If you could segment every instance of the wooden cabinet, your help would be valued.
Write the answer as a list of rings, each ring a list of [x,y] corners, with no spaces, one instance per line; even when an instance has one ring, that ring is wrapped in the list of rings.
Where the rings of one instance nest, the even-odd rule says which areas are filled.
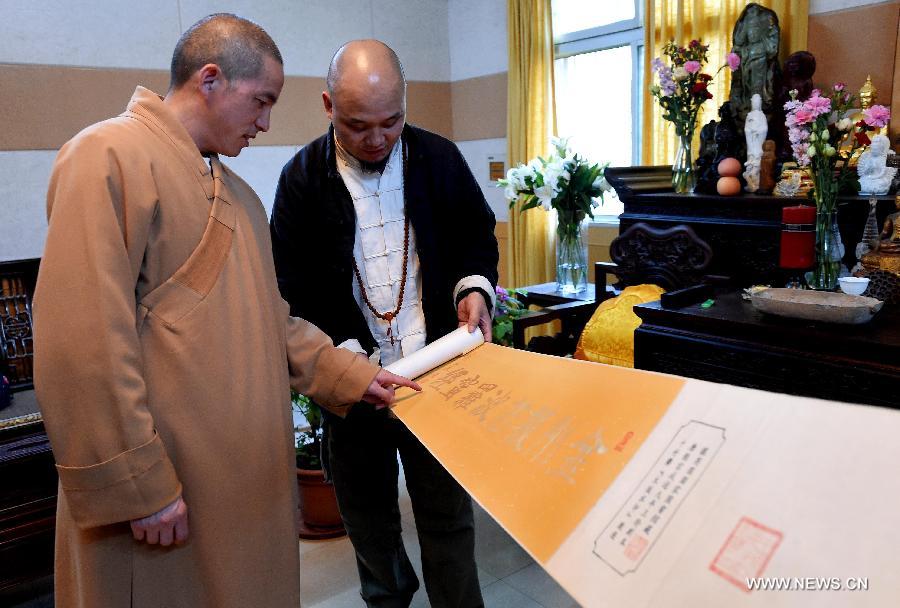
[[[53,571],[55,523],[58,480],[50,445],[42,424],[32,386],[31,312],[30,305],[37,274],[39,259],[0,263],[0,370],[8,375],[15,389],[11,404],[0,411],[0,593],[13,592],[18,585],[50,575]]]
[[[635,368],[650,370],[771,391],[900,409],[900,307],[885,306],[871,322],[861,325],[828,324],[766,315],[757,311],[734,290],[716,294],[714,306],[703,309],[698,304],[668,310],[656,302],[635,306],[634,311],[643,322],[635,332]]]
[[[697,194],[676,194],[671,189],[671,166],[611,168],[606,169],[606,178],[617,192],[624,205],[624,212],[620,217],[620,234],[636,222],[644,222],[659,229],[678,225],[688,225],[713,249],[713,257],[707,273],[730,277],[733,285],[745,287],[754,284],[783,285],[786,275],[778,268],[779,257],[782,207],[810,203],[807,198],[789,198],[748,194],[732,197]],[[868,213],[868,197],[840,197],[838,204],[838,220],[845,249],[844,263],[850,268],[856,263],[854,250],[862,235]],[[877,197],[877,216],[880,227],[888,214],[895,210],[894,196]]]
[[[52,574],[53,564],[56,505],[58,480],[49,443],[42,424],[32,416],[30,422],[22,422],[23,418],[0,420],[0,533],[0,591],[14,587],[19,584]],[[24,402],[33,401],[33,391],[15,392],[13,407],[21,407]]]

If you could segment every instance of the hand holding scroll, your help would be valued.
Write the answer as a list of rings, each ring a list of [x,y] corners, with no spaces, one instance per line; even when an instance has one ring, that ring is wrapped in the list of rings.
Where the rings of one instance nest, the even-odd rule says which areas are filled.
[[[489,343],[492,341],[492,322],[490,312],[484,297],[480,292],[473,291],[460,300],[457,310],[458,324],[458,328],[467,325],[470,333],[477,327],[481,330],[485,341]]]

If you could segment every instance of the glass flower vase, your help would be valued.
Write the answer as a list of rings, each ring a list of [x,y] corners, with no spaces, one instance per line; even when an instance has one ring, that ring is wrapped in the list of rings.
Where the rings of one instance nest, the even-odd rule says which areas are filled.
[[[558,291],[565,294],[574,294],[586,290],[588,281],[588,256],[587,237],[589,218],[566,217],[568,214],[559,213],[558,217],[557,230],[557,257],[556,262]]]
[[[678,135],[678,145],[672,169],[672,182],[673,188],[676,193],[689,193],[693,192],[696,184],[696,174],[692,162],[692,144],[693,132],[691,131],[683,135]]]
[[[841,269],[841,261],[844,251],[838,227],[835,200],[822,202],[817,200],[818,208],[816,217],[815,265],[808,277],[809,288],[817,290],[833,290],[837,287]]]

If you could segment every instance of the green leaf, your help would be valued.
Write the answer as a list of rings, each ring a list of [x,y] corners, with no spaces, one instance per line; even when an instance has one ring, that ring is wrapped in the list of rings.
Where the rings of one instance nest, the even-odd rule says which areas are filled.
[[[508,320],[503,320],[505,321],[495,322],[493,329],[493,334],[495,339],[502,339],[508,335],[512,333],[512,321]]]

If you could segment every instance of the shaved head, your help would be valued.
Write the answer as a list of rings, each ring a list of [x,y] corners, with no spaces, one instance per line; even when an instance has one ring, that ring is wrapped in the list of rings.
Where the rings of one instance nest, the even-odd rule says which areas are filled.
[[[274,59],[279,65],[283,65],[282,57],[274,41],[260,26],[248,20],[229,13],[218,13],[207,16],[190,27],[181,37],[175,47],[171,64],[170,79],[170,90],[177,89],[184,85],[199,69],[208,64],[217,64],[228,80],[244,80],[257,78],[262,74],[266,57]]]
[[[326,90],[323,94],[325,111],[333,126],[337,140],[346,151],[364,163],[378,163],[384,161],[392,150],[404,127],[406,108],[406,81],[401,64],[395,52],[382,42],[375,40],[356,40],[343,45],[335,54],[330,64],[326,80]]]
[[[405,94],[406,82],[401,62],[395,52],[383,42],[372,39],[350,41],[338,49],[331,61],[326,79],[327,91],[333,96],[338,89],[348,81],[357,82],[361,79],[369,81],[373,85],[378,84],[401,87]]]

